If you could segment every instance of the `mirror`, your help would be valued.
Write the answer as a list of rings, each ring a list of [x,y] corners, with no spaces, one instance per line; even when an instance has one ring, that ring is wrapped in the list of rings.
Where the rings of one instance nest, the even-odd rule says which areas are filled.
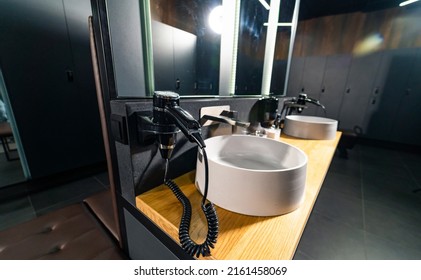
[[[1,141],[0,150],[0,188],[25,181],[27,177],[27,175],[22,165],[26,163],[22,160],[18,152],[19,146],[19,139],[15,133],[16,132],[14,119],[10,109],[10,105],[7,98],[5,85],[2,73],[0,68],[0,143]]]
[[[238,53],[236,69],[237,69],[235,95],[254,95],[264,93],[261,91],[266,91],[266,94],[285,95],[289,51],[291,42],[293,15],[296,0],[288,1],[280,1],[279,14],[274,16],[277,18],[275,32],[272,36],[273,42],[268,42],[268,22],[270,14],[268,9],[258,1],[242,1],[241,5]],[[269,56],[274,58],[265,62],[266,46],[274,43],[274,53]],[[267,82],[269,87],[265,90],[261,89],[265,77],[271,77]],[[268,70],[269,72],[264,74],[264,67],[266,63],[271,64]]]
[[[219,89],[219,71],[220,63],[219,59],[221,40],[221,36],[210,28],[208,21],[208,17],[211,11],[222,4],[222,0],[185,0],[181,1],[163,0],[150,0],[154,68],[155,90],[170,90],[178,92],[181,95],[218,95]]]
[[[269,1],[283,3],[275,17],[276,24],[273,44],[275,48],[270,56],[269,73],[264,74],[265,57],[268,55],[265,47],[268,43],[268,22],[270,13],[263,3],[267,5],[267,1],[242,1],[240,6],[234,6],[241,1],[204,0],[185,0],[181,1],[161,0],[150,0],[150,5],[153,51],[155,90],[172,90],[184,95],[260,95],[262,91],[262,76],[269,76],[269,86],[267,94],[284,95],[285,91],[291,34],[291,24],[293,16],[295,1]],[[221,35],[214,31],[210,23],[211,13],[216,14],[219,5],[233,5],[229,9],[232,18],[231,22],[227,23],[227,14],[216,16],[216,23],[224,21]],[[226,41],[234,42],[232,46],[226,46]],[[290,24],[279,27],[278,22]],[[227,35],[230,26],[233,30]]]

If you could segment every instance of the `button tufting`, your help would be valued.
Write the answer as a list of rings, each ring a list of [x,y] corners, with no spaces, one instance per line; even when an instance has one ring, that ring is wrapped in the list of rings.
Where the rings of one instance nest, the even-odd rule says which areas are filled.
[[[62,247],[60,246],[55,246],[50,250],[49,254],[52,254],[57,253],[62,250]]]
[[[43,229],[40,233],[44,233],[43,234],[51,232],[53,229],[52,227],[47,227]]]

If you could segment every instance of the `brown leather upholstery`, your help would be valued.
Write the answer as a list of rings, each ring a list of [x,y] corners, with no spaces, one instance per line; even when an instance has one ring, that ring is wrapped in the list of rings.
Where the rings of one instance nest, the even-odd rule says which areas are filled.
[[[109,231],[113,235],[116,240],[119,240],[117,230],[117,224],[115,220],[112,199],[111,194],[112,196],[110,189],[91,196],[85,199],[84,202],[91,210]]]
[[[68,260],[109,259],[125,259],[119,248],[96,221],[83,204],[79,203],[54,211],[22,224],[13,227],[0,232],[0,259],[18,259],[22,260],[43,259],[51,260],[56,259]]]

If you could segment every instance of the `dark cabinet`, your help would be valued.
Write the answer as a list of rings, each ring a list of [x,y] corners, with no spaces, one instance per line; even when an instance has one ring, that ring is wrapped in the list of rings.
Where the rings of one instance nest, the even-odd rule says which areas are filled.
[[[291,61],[290,71],[289,75],[287,95],[289,97],[297,97],[298,95],[302,90],[302,82],[304,65],[305,61],[305,57],[293,57]]]
[[[193,34],[156,21],[152,21],[153,47],[154,74],[155,80],[155,90],[167,90],[174,91],[180,94],[189,95],[195,93],[196,87],[196,51],[197,37]]]
[[[418,115],[421,107],[421,80],[418,75],[421,71],[421,48],[386,50],[361,56],[354,56],[350,54],[336,55],[324,57],[295,57],[292,61],[287,97],[297,96],[299,92],[305,92],[311,97],[318,99],[326,108],[326,113],[322,109],[311,105],[302,113],[306,115],[315,115],[339,120],[339,130],[355,130],[363,137],[379,140],[418,145],[421,143],[421,119]]]
[[[0,0],[0,33],[3,37],[0,41],[1,68],[28,166],[32,179],[97,163],[105,160],[93,74],[89,48],[88,17],[91,13],[90,0],[39,1],[35,0]]]
[[[365,112],[379,67],[381,61],[382,53],[375,53],[370,55],[360,56],[354,56],[352,60],[345,88],[343,94],[343,99],[338,119],[339,119],[339,128],[346,130],[357,130],[361,131],[365,116]],[[363,131],[361,132],[364,134],[367,132]]]
[[[350,64],[351,66],[352,55],[335,55],[327,57],[325,66],[323,79],[322,84],[320,90],[319,101],[325,106],[325,110],[318,108],[317,111],[317,115],[321,117],[325,117],[330,118],[337,120],[339,118],[341,103],[342,105],[343,94],[342,94],[345,90],[346,83],[348,75]]]
[[[382,61],[382,65],[377,77],[367,108],[367,112],[365,120],[366,136],[370,138],[410,144],[421,144],[421,118],[418,117],[421,106],[421,83],[419,77],[419,73],[421,73],[421,49],[405,49],[403,50],[395,50],[386,52]]]
[[[304,62],[303,71],[301,82],[299,88],[300,92],[306,93],[309,97],[317,99],[321,98],[320,97],[320,91],[322,84],[324,73],[326,61],[326,56],[316,56],[314,57],[307,57]],[[316,115],[317,107],[313,105],[309,104],[307,109],[305,109],[305,115]]]

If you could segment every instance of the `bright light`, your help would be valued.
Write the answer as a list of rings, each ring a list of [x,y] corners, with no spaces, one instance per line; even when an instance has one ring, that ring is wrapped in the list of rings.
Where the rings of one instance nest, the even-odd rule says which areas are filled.
[[[378,33],[374,33],[369,35],[362,40],[356,43],[353,50],[353,53],[358,56],[365,55],[375,52],[381,49],[382,45],[382,44],[384,40],[382,35]]]
[[[268,5],[267,2],[264,0],[259,0],[259,1],[267,10],[271,10],[270,9],[269,3]]]
[[[208,21],[210,26],[212,30],[218,34],[221,34],[223,29],[223,7],[221,6],[217,6],[210,12]]]
[[[409,1],[405,1],[399,4],[399,6],[403,6],[411,4],[420,0],[407,0]]]

